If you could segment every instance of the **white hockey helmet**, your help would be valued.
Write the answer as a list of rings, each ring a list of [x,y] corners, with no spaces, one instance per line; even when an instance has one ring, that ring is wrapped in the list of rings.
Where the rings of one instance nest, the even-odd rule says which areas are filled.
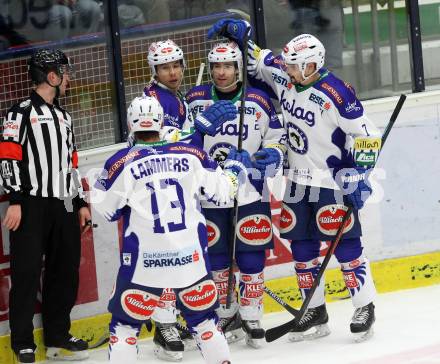
[[[241,51],[236,42],[231,41],[216,43],[211,50],[208,55],[208,61],[210,68],[210,75],[212,74],[211,69],[212,63],[235,62],[238,72],[238,76],[236,82],[241,82],[243,77],[242,73],[243,65],[243,60]]]
[[[154,42],[150,45],[147,58],[152,71],[153,78],[156,74],[156,70],[155,66],[172,62],[177,61],[181,61],[183,68],[187,67],[184,58],[182,49],[175,43],[169,39],[165,41]]]
[[[127,111],[127,123],[129,131],[129,136],[133,136],[135,132],[146,131],[155,131],[159,132],[162,126],[164,113],[162,107],[156,98],[148,96],[143,96],[141,97],[137,97],[133,99]]]
[[[308,34],[301,34],[287,43],[283,50],[282,55],[285,64],[290,65],[298,65],[304,78],[306,78],[304,74],[306,67],[308,63],[316,63],[316,73],[323,67],[325,59],[325,49],[323,45],[315,36]],[[307,77],[313,76],[311,75]]]

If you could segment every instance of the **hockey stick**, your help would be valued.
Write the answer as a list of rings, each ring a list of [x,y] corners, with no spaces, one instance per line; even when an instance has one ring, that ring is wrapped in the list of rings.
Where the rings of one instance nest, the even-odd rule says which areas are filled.
[[[296,317],[288,322],[276,327],[266,330],[265,338],[267,342],[271,342],[288,333],[293,328],[295,324],[301,320],[307,310],[314,293],[318,286],[326,268],[331,258],[343,235],[346,224],[351,215],[353,210],[353,206],[349,206],[339,227],[335,237],[330,246],[326,254],[323,262],[309,292],[300,309],[297,315],[288,310],[291,313]],[[400,97],[382,137],[382,149],[402,107],[406,99],[406,95],[402,94]]]
[[[226,308],[229,309],[231,305],[232,296],[235,289],[234,280],[234,267],[236,246],[237,232],[236,232],[238,220],[238,189],[237,191],[237,195],[234,201],[234,206],[232,212],[233,213],[232,218],[233,224],[231,230],[231,236],[229,240],[229,259],[228,282],[227,287]],[[247,49],[242,52],[243,61],[242,78],[242,88],[240,100],[240,112],[237,151],[242,152],[242,147],[244,123],[245,106],[245,102],[247,87],[247,62],[248,60]],[[243,40],[243,44],[247,45],[249,36],[247,31]]]
[[[194,85],[199,86],[201,84],[204,70],[205,68],[205,63],[202,62],[200,65],[198,75],[196,82],[196,84]]]
[[[274,300],[285,309],[295,317],[299,315],[300,310],[296,309],[292,307],[288,304],[280,297],[277,295],[266,286],[265,285],[263,289],[266,294]]]

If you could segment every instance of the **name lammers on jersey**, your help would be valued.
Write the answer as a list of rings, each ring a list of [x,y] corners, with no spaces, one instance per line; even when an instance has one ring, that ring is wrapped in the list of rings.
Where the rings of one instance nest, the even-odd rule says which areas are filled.
[[[183,266],[195,262],[199,261],[200,257],[198,252],[194,251],[193,253],[187,255],[181,256],[181,253],[177,252],[147,253],[143,253],[143,264],[145,268],[155,268],[170,267]]]
[[[187,158],[181,158],[168,156],[159,157],[146,159],[140,162],[136,165],[130,168],[131,173],[133,177],[137,180],[144,177],[147,177],[155,173],[172,172],[185,172],[189,170],[189,163]]]

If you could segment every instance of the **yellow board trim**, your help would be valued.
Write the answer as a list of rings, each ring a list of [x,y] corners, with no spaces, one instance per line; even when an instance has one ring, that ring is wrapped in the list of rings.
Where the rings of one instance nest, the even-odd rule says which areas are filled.
[[[371,267],[375,284],[379,293],[383,293],[405,289],[417,288],[436,284],[440,284],[440,252],[386,260],[372,263]],[[72,321],[71,334],[89,341],[92,346],[106,334],[110,317],[109,313]],[[285,301],[295,307],[300,306],[301,300],[296,280],[293,276],[266,281],[267,286]],[[331,269],[326,272],[326,298],[327,302],[348,298],[349,294],[345,287],[341,273],[339,269]],[[9,335],[0,336],[0,363],[9,364],[17,363],[10,347]],[[42,329],[36,329],[34,333],[37,347],[37,361],[45,360],[45,353],[43,344]],[[265,295],[264,300],[265,313],[283,311],[282,307],[269,297]],[[151,337],[152,333],[147,332],[144,326],[140,338]]]

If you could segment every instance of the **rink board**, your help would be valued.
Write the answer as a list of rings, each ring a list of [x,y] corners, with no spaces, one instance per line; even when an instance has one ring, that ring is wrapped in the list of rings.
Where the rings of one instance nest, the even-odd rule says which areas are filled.
[[[399,290],[417,288],[436,284],[440,284],[440,252],[386,260],[378,262],[372,262],[372,271],[376,287],[379,293],[384,293]],[[109,313],[72,321],[72,334],[87,339],[92,345],[106,334],[109,320]],[[295,277],[286,277],[267,281],[267,286],[288,303],[295,307],[299,307],[301,302],[298,288]],[[348,298],[349,294],[344,283],[341,272],[337,269],[331,269],[325,274],[326,286],[326,298],[327,302]],[[15,363],[9,343],[9,335],[0,337],[0,363],[5,364]],[[281,311],[284,309],[265,294],[264,302],[265,313]],[[39,348],[37,352],[37,359],[44,360],[42,330],[38,328],[35,332],[36,343]],[[145,337],[152,336],[145,329],[140,336]]]

